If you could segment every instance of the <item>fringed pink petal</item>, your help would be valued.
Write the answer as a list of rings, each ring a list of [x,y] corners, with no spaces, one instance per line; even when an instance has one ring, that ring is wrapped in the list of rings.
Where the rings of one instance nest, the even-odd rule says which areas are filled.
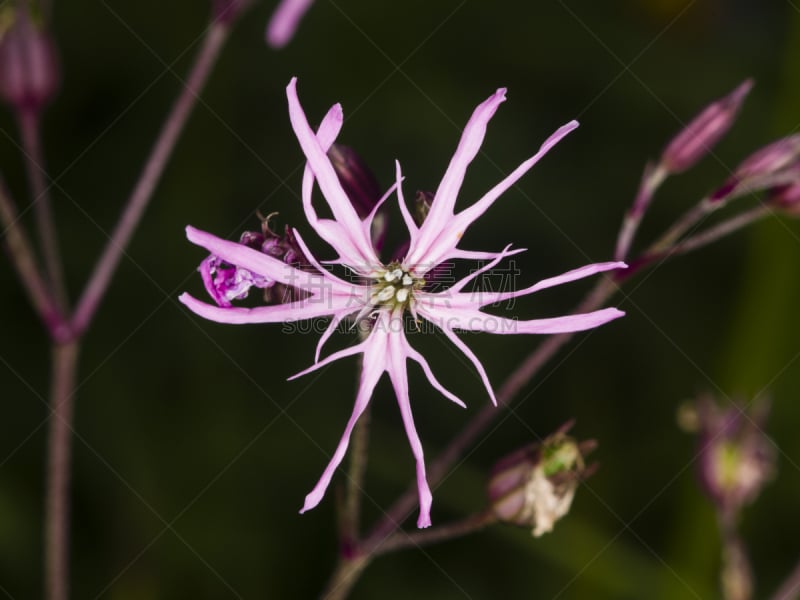
[[[416,464],[416,473],[420,510],[417,522],[418,528],[428,528],[431,524],[431,515],[432,495],[426,477],[426,470],[422,445],[415,427],[410,405],[406,364],[406,352],[402,345],[401,336],[395,335],[389,335],[390,352],[387,369],[393,385],[407,436]]]
[[[464,179],[467,168],[477,154],[485,137],[487,125],[501,103],[505,101],[506,88],[501,88],[475,109],[463,132],[457,148],[435,194],[430,210],[420,230],[420,235],[409,251],[408,258],[411,263],[420,263],[429,257],[430,246],[444,233],[448,231],[454,213],[457,197]]]
[[[366,264],[376,264],[378,261],[368,235],[364,234],[360,219],[345,192],[325,151],[310,127],[298,98],[296,88],[297,78],[292,78],[287,88],[290,119],[297,138],[322,191],[323,195],[331,210],[335,220],[340,226],[340,232],[358,252],[359,256],[348,257],[351,262]]]
[[[215,322],[231,324],[247,324],[289,322],[311,319],[328,316],[343,310],[350,312],[347,308],[347,298],[331,297],[322,302],[318,297],[315,302],[309,302],[314,298],[308,298],[296,302],[251,308],[239,307],[222,307],[206,303],[199,300],[187,293],[182,293],[178,299],[193,312],[199,316]]]
[[[340,441],[335,451],[317,484],[305,498],[304,507],[300,510],[301,514],[317,506],[324,496],[333,475],[340,464],[347,450],[352,430],[369,403],[372,393],[383,371],[380,365],[386,352],[378,346],[370,345],[364,356],[364,367],[362,371],[361,379],[353,410]],[[383,356],[375,356],[376,352]]]

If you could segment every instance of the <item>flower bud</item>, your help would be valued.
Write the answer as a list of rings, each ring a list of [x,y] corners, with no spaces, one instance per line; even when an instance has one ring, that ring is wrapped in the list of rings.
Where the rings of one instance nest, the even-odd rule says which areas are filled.
[[[7,9],[10,14],[10,23],[4,30],[0,30],[0,97],[17,110],[39,110],[52,99],[58,87],[60,78],[55,48],[51,38],[43,27],[33,22],[26,6],[23,2],[18,9]]]
[[[798,169],[797,178],[797,182],[793,184],[777,188],[773,192],[770,201],[779,208],[791,216],[800,216],[800,169]]]
[[[565,433],[573,423],[569,423],[542,441],[523,448],[501,459],[492,470],[488,486],[488,495],[492,512],[499,521],[532,528],[532,534],[537,537],[552,530],[555,523],[569,511],[579,481],[593,472],[595,466],[585,467],[584,457],[597,445],[591,440],[579,443]]]
[[[800,134],[795,134],[778,140],[758,150],[743,161],[736,169],[731,177],[712,196],[713,201],[727,200],[743,194],[776,188],[780,189],[798,180],[798,165],[800,165]]]
[[[718,406],[710,396],[702,396],[697,403],[697,421],[699,428],[700,479],[705,491],[723,514],[734,515],[744,506],[753,502],[765,484],[773,477],[775,468],[775,454],[767,436],[762,429],[769,411],[768,401],[757,402],[748,410],[743,406],[732,406],[726,410]]]
[[[364,219],[370,214],[382,196],[378,182],[371,170],[356,152],[349,147],[334,143],[328,151],[328,156],[342,186],[360,218]],[[380,249],[385,237],[387,226],[387,217],[384,210],[380,210],[373,221],[371,234],[375,247]]]
[[[266,32],[266,42],[273,48],[278,49],[283,47],[289,43],[293,37],[301,20],[312,4],[314,0],[282,0],[275,10],[268,24]]]
[[[686,126],[667,146],[662,154],[661,163],[670,173],[680,173],[693,166],[710,151],[717,142],[725,135],[732,125],[743,102],[753,85],[753,81],[748,79],[741,84],[727,96],[713,103],[707,107]]]

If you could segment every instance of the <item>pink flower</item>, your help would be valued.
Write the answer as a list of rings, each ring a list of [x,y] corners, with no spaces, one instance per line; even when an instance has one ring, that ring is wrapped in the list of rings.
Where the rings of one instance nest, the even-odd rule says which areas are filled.
[[[407,370],[408,359],[418,363],[432,386],[462,408],[465,404],[438,382],[425,358],[411,346],[405,334],[404,317],[407,310],[416,322],[423,318],[437,327],[474,365],[492,402],[497,402],[483,365],[455,331],[480,331],[499,334],[551,334],[591,329],[625,314],[613,307],[584,314],[532,320],[517,320],[485,313],[480,308],[605,271],[626,267],[620,262],[590,264],[516,291],[464,291],[467,285],[502,260],[523,250],[506,248],[499,252],[481,252],[457,248],[466,229],[563,137],[578,125],[573,121],[557,130],[534,154],[471,206],[455,213],[455,204],[468,166],[480,149],[489,121],[506,96],[502,88],[477,107],[464,130],[457,149],[436,192],[427,217],[419,227],[414,221],[404,200],[400,164],[396,163],[396,182],[365,219],[360,219],[346,194],[327,155],[343,124],[341,105],[333,105],[314,134],[296,95],[296,78],[287,87],[290,120],[307,161],[302,186],[302,204],[309,224],[339,255],[327,263],[345,266],[355,278],[350,282],[322,267],[295,230],[295,240],[314,270],[300,270],[255,249],[188,227],[187,237],[226,263],[259,278],[300,288],[306,296],[290,303],[250,308],[209,305],[184,293],[179,299],[196,314],[214,321],[233,324],[279,322],[328,317],[331,322],[317,344],[314,364],[292,378],[309,373],[339,359],[361,353],[364,361],[355,405],[340,442],[316,486],[307,496],[301,513],[318,505],[347,449],[352,430],[368,404],[375,386],[384,372],[388,374],[395,392],[406,432],[415,459],[420,507],[418,527],[429,527],[432,496],[426,478],[423,449],[415,427],[410,404]],[[371,222],[380,206],[394,190],[411,240],[405,258],[384,265],[370,241]],[[489,260],[487,264],[447,288],[436,292],[425,290],[426,276],[440,263],[456,259]],[[353,317],[371,324],[368,335],[361,343],[320,358],[322,347],[341,323]],[[333,219],[319,217],[311,203],[314,181],[320,187]]]

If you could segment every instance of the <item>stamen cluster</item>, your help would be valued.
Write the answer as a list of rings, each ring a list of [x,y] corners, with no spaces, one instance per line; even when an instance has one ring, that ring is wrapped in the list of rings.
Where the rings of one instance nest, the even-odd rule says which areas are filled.
[[[385,269],[378,272],[372,287],[371,300],[374,305],[382,305],[394,309],[404,309],[410,306],[414,297],[414,291],[420,289],[424,286],[424,279],[413,276],[397,262],[392,262]]]

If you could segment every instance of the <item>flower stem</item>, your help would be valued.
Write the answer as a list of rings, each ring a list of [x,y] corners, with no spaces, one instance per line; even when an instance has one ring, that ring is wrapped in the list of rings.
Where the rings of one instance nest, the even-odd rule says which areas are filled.
[[[73,329],[79,333],[85,331],[92,319],[125,250],[151,198],[178,139],[218,57],[230,30],[229,25],[216,23],[210,26],[183,88],[166,119],[122,214],[79,300],[73,319]]]
[[[748,600],[752,597],[753,585],[752,568],[743,542],[739,534],[736,523],[736,514],[722,513],[719,517],[719,524],[722,541],[722,560],[721,583],[724,600]]]
[[[433,528],[417,530],[408,532],[404,531],[398,531],[381,543],[371,551],[372,556],[377,556],[410,547],[419,547],[464,536],[478,531],[495,522],[496,518],[492,512],[487,510],[470,516],[457,522],[437,526]]]
[[[369,555],[358,555],[351,558],[342,558],[338,564],[323,592],[320,597],[323,600],[342,600],[346,598],[359,578],[361,574],[370,562],[371,558]]]
[[[50,194],[46,180],[44,155],[41,143],[41,115],[37,109],[22,109],[17,114],[23,149],[23,155],[30,186],[41,250],[48,282],[59,310],[63,313],[67,312],[68,299],[59,251],[58,237],[54,219]]]
[[[667,177],[668,171],[660,164],[655,167],[648,165],[643,173],[638,192],[633,204],[626,214],[617,239],[615,254],[615,260],[621,261],[626,259],[636,233],[656,191]]]
[[[798,562],[773,596],[771,596],[771,600],[795,600],[800,597],[800,560]]]
[[[55,341],[67,336],[66,323],[41,275],[31,244],[21,224],[15,206],[4,184],[0,179],[0,219],[5,229],[1,233],[12,263],[16,269],[21,281],[34,309]]]
[[[69,489],[72,437],[73,395],[75,384],[79,345],[78,341],[53,344],[51,397],[48,437],[48,460],[46,480],[45,582],[45,599],[50,600],[67,600],[69,585]]]
[[[354,428],[351,438],[351,445],[350,458],[344,504],[342,512],[340,551],[345,558],[352,554],[358,542],[362,492],[368,452],[370,416],[370,407],[367,407]]]

